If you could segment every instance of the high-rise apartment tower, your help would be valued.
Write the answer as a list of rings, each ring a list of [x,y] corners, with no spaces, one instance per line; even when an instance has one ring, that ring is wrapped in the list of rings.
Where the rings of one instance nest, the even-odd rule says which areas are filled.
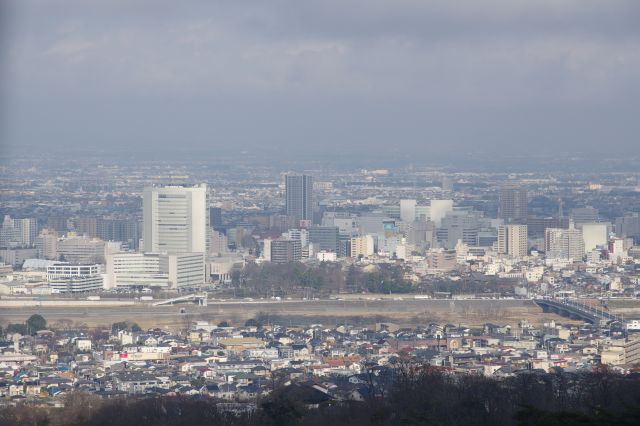
[[[502,225],[498,227],[497,248],[498,253],[505,254],[514,258],[521,258],[527,256],[528,250],[527,225]]]

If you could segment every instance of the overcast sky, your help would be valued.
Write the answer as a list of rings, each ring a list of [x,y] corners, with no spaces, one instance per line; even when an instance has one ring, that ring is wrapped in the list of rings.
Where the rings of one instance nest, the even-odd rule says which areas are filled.
[[[375,0],[138,1],[134,0],[2,0],[0,87],[2,94],[2,150],[10,153],[45,146],[73,149],[129,149],[202,150],[266,148],[344,154],[403,151],[424,156],[440,154],[551,152],[626,155],[640,153],[640,0],[621,0],[469,0],[465,1]]]

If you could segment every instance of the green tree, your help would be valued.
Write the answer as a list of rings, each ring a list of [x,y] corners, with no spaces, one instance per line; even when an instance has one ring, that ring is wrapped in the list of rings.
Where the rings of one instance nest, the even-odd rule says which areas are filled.
[[[8,324],[6,332],[9,333],[18,333],[23,335],[27,334],[27,328],[25,324]]]
[[[125,330],[133,332],[138,332],[142,331],[141,327],[136,323],[132,323],[128,321],[120,321],[122,322],[117,322],[112,324],[112,333],[115,334],[122,330]]]
[[[347,289],[354,292],[359,290],[359,282],[361,273],[358,270],[354,265],[351,265],[348,270],[345,281],[345,285]]]
[[[218,325],[218,327],[228,327],[231,325],[226,321],[221,321]]]
[[[127,328],[127,322],[125,321],[121,321],[123,322],[117,322],[112,324],[112,333],[115,334],[122,330],[126,330]]]
[[[42,316],[38,314],[33,314],[35,315],[30,316],[26,323],[27,333],[32,335],[36,333],[41,330],[46,329],[46,320]]]
[[[237,270],[233,270],[231,274],[231,282],[233,286],[237,286],[240,285],[241,281],[241,273],[240,271],[236,269]]]
[[[245,327],[261,327],[261,323],[257,320],[253,318],[249,319],[245,322]]]

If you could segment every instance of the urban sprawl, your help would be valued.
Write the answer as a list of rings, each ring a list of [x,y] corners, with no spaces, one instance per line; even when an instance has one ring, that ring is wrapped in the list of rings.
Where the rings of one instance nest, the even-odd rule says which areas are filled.
[[[231,167],[223,163],[150,161],[137,164],[93,159],[15,159],[2,166],[0,250],[0,404],[13,405],[24,401],[56,407],[72,392],[84,391],[99,397],[184,395],[216,398],[229,413],[252,413],[260,401],[279,388],[292,389],[306,406],[381,398],[392,389],[387,385],[408,362],[452,375],[477,375],[501,381],[522,375],[608,371],[628,376],[640,369],[640,173],[572,171],[542,172],[468,172],[442,168],[413,167],[346,170],[318,168],[284,170],[255,164]],[[511,308],[527,313],[519,318],[506,315]]]

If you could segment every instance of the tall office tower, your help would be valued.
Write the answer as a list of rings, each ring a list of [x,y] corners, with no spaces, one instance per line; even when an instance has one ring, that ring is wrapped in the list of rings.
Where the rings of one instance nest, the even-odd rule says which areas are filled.
[[[291,174],[285,176],[286,215],[298,221],[303,220],[313,220],[313,177],[308,175],[295,175]]]
[[[516,185],[507,185],[501,188],[499,196],[499,202],[498,217],[502,219],[507,223],[522,224],[526,224],[528,209],[527,189]]]
[[[216,229],[222,227],[223,224],[222,219],[222,209],[219,207],[210,207],[209,210],[210,224],[208,225],[212,228]]]
[[[145,252],[192,253],[206,253],[207,247],[207,184],[201,184],[192,186],[171,185],[145,188],[143,198],[143,239]]]
[[[400,219],[404,222],[413,222],[416,218],[416,207],[417,203],[416,200],[404,199],[400,201]]]
[[[571,259],[575,261],[581,260],[585,253],[585,245],[583,237],[582,230],[573,228],[571,225],[569,229],[549,228],[545,229],[545,245],[546,257],[552,259]]]
[[[527,225],[502,225],[498,227],[497,248],[498,253],[505,254],[511,257],[518,258],[527,256],[528,248]]]

